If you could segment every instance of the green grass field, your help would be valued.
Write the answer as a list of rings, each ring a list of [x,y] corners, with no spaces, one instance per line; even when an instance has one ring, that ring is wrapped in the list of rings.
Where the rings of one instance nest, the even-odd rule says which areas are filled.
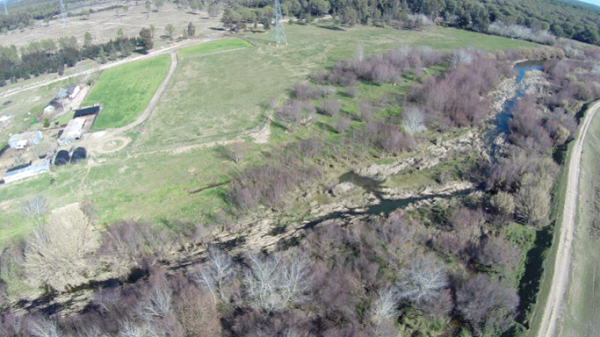
[[[98,103],[102,103],[102,110],[93,126],[94,131],[125,126],[133,121],[146,107],[160,84],[168,72],[170,60],[166,54],[152,59],[135,62],[108,69],[102,74],[82,105],[89,106]]]
[[[530,43],[458,30],[434,27],[423,31],[409,31],[358,26],[346,31],[333,30],[329,27],[290,25],[286,29],[289,45],[277,47],[267,45],[269,33],[250,35],[246,38],[256,47],[241,49],[247,42],[240,39],[226,40],[208,43],[184,49],[179,55],[201,55],[197,57],[182,59],[177,73],[139,139],[137,145],[142,151],[176,147],[181,145],[231,139],[241,132],[256,127],[260,122],[266,106],[272,97],[277,97],[316,70],[332,66],[335,62],[350,58],[359,43],[364,45],[367,54],[381,53],[405,45],[428,45],[440,49],[451,49],[469,46],[480,49],[489,50],[504,48],[533,47]],[[214,53],[209,52],[228,49],[230,52]]]
[[[565,300],[565,309],[557,335],[564,336],[600,336],[600,324],[598,324],[598,318],[600,314],[600,247],[597,236],[590,235],[590,229],[592,221],[600,216],[594,205],[594,191],[600,185],[597,179],[600,170],[597,165],[600,160],[600,115],[597,114],[591,124],[586,138],[583,152],[578,204],[577,227],[569,282],[569,286]]]
[[[183,48],[177,51],[178,56],[182,58],[224,51],[228,50],[244,48],[253,46],[250,43],[243,39],[239,38],[232,38],[230,39],[225,39],[213,41],[194,46]]]

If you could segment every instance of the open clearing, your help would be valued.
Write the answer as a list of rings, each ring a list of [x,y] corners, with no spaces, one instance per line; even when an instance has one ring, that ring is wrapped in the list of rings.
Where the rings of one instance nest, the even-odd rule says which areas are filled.
[[[457,30],[434,27],[421,32],[367,27],[356,27],[342,32],[326,27],[291,25],[286,28],[290,45],[277,47],[267,46],[268,34],[254,34],[247,39],[255,46],[233,48],[240,40],[208,42],[204,48],[192,48],[181,55],[176,73],[156,109],[142,129],[136,128],[124,134],[132,143],[119,152],[95,156],[93,165],[68,165],[54,169],[51,174],[12,185],[0,186],[0,200],[13,200],[3,205],[0,214],[0,247],[4,240],[27,233],[31,228],[20,213],[20,202],[38,194],[48,198],[51,209],[75,202],[91,202],[97,210],[96,219],[101,224],[121,219],[160,221],[178,220],[196,223],[226,207],[223,198],[224,186],[189,195],[188,191],[225,181],[239,166],[226,159],[213,148],[199,146],[221,140],[231,140],[260,125],[268,103],[272,97],[281,97],[296,83],[315,70],[331,66],[337,61],[349,58],[359,43],[364,44],[367,54],[381,52],[407,44],[416,45],[430,45],[435,48],[450,49],[467,46],[489,50],[502,48],[535,47],[528,43]],[[304,130],[291,135],[273,125],[269,143],[262,145],[249,143],[247,164],[263,160],[262,151],[296,137],[307,137],[323,130]],[[105,106],[98,119],[109,110],[107,104],[123,91],[116,83],[108,87],[102,97],[89,97],[86,103],[103,102]],[[385,85],[374,89],[358,88],[362,97],[374,97],[388,90],[401,90],[405,83],[399,86]],[[120,107],[117,122],[127,113],[131,121],[146,107],[138,102],[136,114]],[[108,144],[108,149],[121,146],[117,142]],[[168,57],[164,55],[165,71],[168,67]],[[148,101],[155,92],[148,89]],[[344,93],[338,92],[336,98],[342,99]],[[102,79],[93,90],[99,90]],[[181,148],[189,149],[184,152],[176,150]],[[346,97],[342,104],[349,104]],[[138,83],[135,78],[129,80]]]
[[[143,151],[230,139],[244,131],[256,128],[260,123],[266,108],[271,98],[278,97],[297,82],[318,69],[331,66],[337,61],[350,58],[359,43],[364,45],[367,54],[387,51],[404,45],[427,45],[441,49],[451,49],[467,46],[488,50],[500,48],[516,48],[534,45],[523,42],[462,31],[435,27],[422,31],[409,31],[368,27],[355,27],[346,31],[336,31],[328,27],[291,25],[286,28],[290,45],[277,47],[267,45],[269,33],[250,35],[247,39],[257,46],[250,48],[238,49],[189,58],[190,51],[184,51],[177,74],[138,140],[137,148]],[[201,46],[206,48],[210,43]]]
[[[253,46],[249,42],[243,39],[239,38],[232,38],[230,39],[225,39],[213,41],[212,42],[189,47],[183,48],[177,51],[179,56],[183,58],[186,57],[199,55],[235,49],[239,49]]]
[[[152,24],[156,27],[155,38],[155,48],[170,43],[169,39],[165,37],[164,27],[169,23],[173,24],[175,28],[175,37],[181,36],[183,28],[191,21],[196,27],[196,37],[215,34],[211,27],[221,27],[218,17],[210,18],[205,10],[194,13],[187,9],[178,9],[176,5],[167,1],[157,13],[153,11],[157,9],[152,5],[153,12],[148,15],[143,1],[131,2],[125,4],[130,7],[126,13],[123,9],[114,9],[92,13],[86,21],[83,16],[68,17],[64,26],[60,20],[51,20],[48,25],[41,21],[37,21],[35,26],[19,31],[11,31],[0,36],[4,45],[26,46],[30,42],[46,39],[56,39],[63,36],[75,36],[81,45],[86,31],[92,34],[94,43],[105,42],[116,37],[118,29],[122,29],[126,36],[137,36],[142,27],[148,27]],[[105,1],[92,7],[84,7],[69,11],[77,13],[87,8],[97,10],[118,4],[114,2]]]
[[[580,178],[577,213],[577,227],[575,233],[575,242],[572,258],[573,262],[570,274],[570,280],[565,300],[565,304],[562,314],[562,322],[556,336],[600,336],[600,325],[598,321],[600,314],[600,247],[598,243],[598,233],[591,233],[592,222],[600,216],[595,205],[595,190],[600,187],[597,177],[600,172],[598,164],[600,160],[600,115],[597,113],[590,126],[584,143],[583,154],[581,161],[581,174]]]
[[[104,71],[84,102],[84,106],[89,106],[98,103],[102,103],[102,110],[93,126],[93,130],[122,127],[132,122],[146,107],[168,71],[170,61],[168,56],[164,55],[150,59],[118,66]]]

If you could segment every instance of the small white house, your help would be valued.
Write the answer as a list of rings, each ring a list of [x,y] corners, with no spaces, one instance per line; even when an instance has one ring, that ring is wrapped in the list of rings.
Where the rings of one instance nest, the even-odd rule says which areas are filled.
[[[34,145],[38,144],[42,140],[43,136],[40,131],[34,131],[32,132],[25,132],[13,135],[9,139],[8,143],[10,147],[16,149],[20,147],[17,146],[22,146],[21,149],[29,145]]]

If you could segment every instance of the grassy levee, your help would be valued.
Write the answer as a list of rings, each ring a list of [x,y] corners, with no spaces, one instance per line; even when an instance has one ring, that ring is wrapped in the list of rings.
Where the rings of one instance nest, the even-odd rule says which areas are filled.
[[[105,70],[82,105],[87,106],[97,103],[102,103],[102,110],[92,127],[94,131],[125,126],[135,120],[144,110],[168,72],[170,59],[168,55],[164,55],[145,60],[126,64]]]
[[[110,155],[97,156],[92,165],[68,165],[54,169],[51,175],[0,187],[0,205],[0,248],[10,238],[26,234],[32,226],[21,216],[20,203],[35,195],[47,197],[51,209],[75,202],[91,202],[97,210],[96,219],[99,224],[107,224],[120,219],[134,219],[144,221],[178,220],[199,224],[212,214],[228,208],[223,197],[227,186],[221,186],[190,195],[190,191],[228,180],[232,172],[246,165],[264,162],[270,149],[299,137],[308,138],[325,131],[335,138],[335,133],[326,129],[331,117],[319,115],[319,126],[290,134],[273,124],[268,144],[255,144],[248,138],[248,157],[243,163],[235,164],[218,153],[215,148],[200,148],[181,150],[181,146],[202,144],[216,140],[228,140],[238,137],[246,130],[255,128],[264,121],[265,106],[272,97],[283,97],[294,84],[316,70],[330,67],[338,61],[350,58],[359,43],[364,45],[367,56],[404,45],[428,45],[445,50],[469,46],[487,50],[537,46],[529,43],[457,30],[437,27],[419,31],[357,27],[344,31],[312,26],[287,25],[289,46],[267,46],[268,34],[258,34],[247,37],[254,46],[228,49],[232,45],[205,43],[187,57],[181,57],[178,69],[157,107],[143,129],[127,134],[134,141],[127,149]],[[122,72],[115,74],[112,85],[104,84],[102,98],[94,99],[111,68],[101,76],[87,102],[104,102],[104,108],[97,120],[97,127],[116,127],[128,123],[122,119],[133,120],[146,106],[139,100],[134,103],[123,91],[118,81],[128,81],[136,92],[148,92],[148,101],[155,90],[144,89],[148,78],[138,74],[125,78]],[[356,113],[355,105],[362,98],[375,99],[386,92],[401,92],[413,79],[406,78],[396,86],[389,84],[378,86],[358,85],[359,97],[347,98],[340,86],[335,97],[342,102],[342,109],[349,114]],[[116,122],[106,120],[110,126],[99,124],[102,117],[110,116],[109,101],[117,102],[117,98],[137,107],[137,114],[131,110],[113,110]],[[382,114],[398,114],[400,107],[383,110]],[[163,70],[168,70],[168,56],[163,56]],[[430,182],[432,177],[423,176],[423,184]],[[163,76],[154,80],[157,87],[162,80]],[[154,150],[165,150],[150,154],[144,153]],[[151,67],[139,66],[142,72]],[[139,67],[137,62],[125,66]],[[50,184],[50,177],[56,181]]]
[[[183,58],[187,57],[196,56],[212,53],[224,51],[244,48],[253,46],[249,42],[243,39],[239,38],[231,38],[229,39],[225,39],[212,41],[194,46],[183,48],[177,51],[179,57]]]
[[[539,333],[539,329],[543,316],[544,309],[546,305],[549,294],[551,290],[555,264],[558,247],[558,243],[561,239],[560,235],[565,202],[569,167],[574,141],[571,141],[565,151],[564,163],[561,167],[561,172],[553,188],[552,210],[551,211],[550,220],[553,225],[551,229],[553,236],[551,247],[543,252],[543,262],[541,280],[539,290],[535,295],[535,299],[532,304],[533,308],[527,312],[526,320],[529,324],[529,329],[525,335],[529,337],[537,337]],[[590,129],[588,137],[590,137],[595,124],[600,121],[596,115]],[[581,136],[579,129],[575,136],[576,138]],[[586,138],[586,144],[591,141]],[[583,117],[579,120],[583,122]],[[580,189],[579,196],[582,193]],[[584,154],[583,158],[587,157]]]
[[[577,210],[577,226],[574,239],[576,243],[573,247],[573,255],[568,289],[565,298],[564,314],[557,335],[564,336],[598,336],[600,332],[600,326],[597,321],[600,313],[600,303],[598,265],[600,258],[600,246],[598,242],[598,233],[592,230],[592,223],[599,215],[596,206],[597,201],[595,191],[599,184],[597,178],[600,171],[598,164],[600,160],[600,118],[597,113],[590,125],[585,141],[581,163],[581,171]]]

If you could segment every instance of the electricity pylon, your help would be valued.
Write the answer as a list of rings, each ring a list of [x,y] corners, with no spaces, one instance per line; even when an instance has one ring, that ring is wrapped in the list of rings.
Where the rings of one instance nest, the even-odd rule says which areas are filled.
[[[60,0],[61,19],[61,20],[64,25],[66,22],[67,15],[63,1],[64,0]]]
[[[8,16],[9,15],[6,4],[7,0],[4,0],[3,3],[4,3],[5,15],[6,16]]]
[[[275,15],[274,29],[271,29],[270,34],[270,40],[269,44],[274,41],[276,46],[277,46],[282,42],[288,45],[284,27],[281,21],[282,16],[281,9],[280,0],[274,0],[274,17]]]

